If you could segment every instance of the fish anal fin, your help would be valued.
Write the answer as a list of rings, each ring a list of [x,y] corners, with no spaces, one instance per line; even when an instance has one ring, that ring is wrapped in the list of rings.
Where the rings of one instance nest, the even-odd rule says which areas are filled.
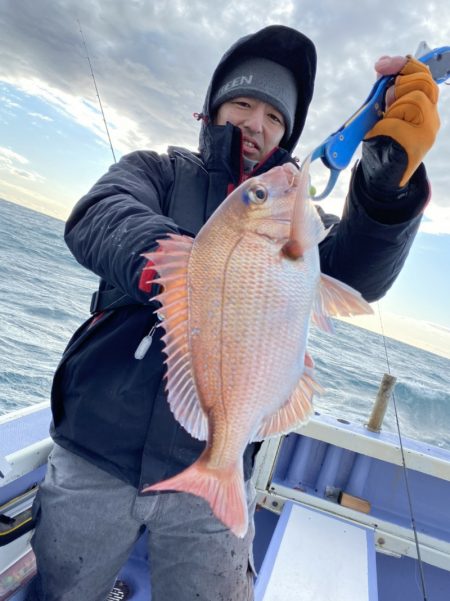
[[[194,240],[187,236],[172,234],[168,238],[160,240],[158,249],[144,256],[153,262],[153,267],[160,276],[153,281],[163,285],[164,291],[153,298],[162,305],[156,311],[162,319],[161,325],[165,331],[163,338],[165,345],[164,351],[167,356],[166,362],[167,368],[167,383],[166,387],[170,408],[178,422],[195,438],[206,441],[208,432],[207,419],[199,401],[194,380],[189,349],[188,294],[188,265]]]
[[[305,358],[305,368],[301,378],[297,386],[288,401],[276,412],[265,419],[253,439],[253,441],[259,441],[269,437],[288,433],[306,424],[313,413],[313,408],[312,401],[314,393],[320,394],[323,393],[323,388],[314,380],[312,368],[307,365],[312,358],[308,354],[308,359]]]

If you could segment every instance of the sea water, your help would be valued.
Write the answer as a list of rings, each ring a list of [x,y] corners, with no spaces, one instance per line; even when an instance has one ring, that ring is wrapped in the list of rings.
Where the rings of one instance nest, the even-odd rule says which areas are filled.
[[[97,289],[98,278],[77,263],[66,247],[63,238],[64,222],[0,199],[0,414],[41,402],[49,401],[52,377],[62,352],[75,329],[88,317],[91,294]],[[367,422],[383,373],[390,373],[397,378],[394,394],[402,434],[450,450],[450,361],[445,358],[334,319],[335,336],[311,328],[309,350],[316,364],[316,378],[325,389],[325,394],[315,399],[315,410],[361,424]],[[383,426],[386,431],[397,431],[392,402]]]

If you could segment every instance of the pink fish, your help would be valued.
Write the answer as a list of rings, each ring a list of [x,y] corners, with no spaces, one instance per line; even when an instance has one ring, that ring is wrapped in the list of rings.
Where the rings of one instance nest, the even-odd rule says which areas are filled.
[[[175,418],[193,437],[207,441],[204,451],[195,463],[178,475],[144,489],[148,491],[176,490],[195,494],[207,500],[217,518],[237,536],[243,537],[249,525],[244,486],[242,456],[248,443],[289,432],[306,423],[311,415],[313,393],[323,391],[314,379],[312,359],[307,352],[307,339],[310,319],[325,330],[331,331],[330,315],[349,315],[373,312],[356,290],[320,272],[318,245],[327,233],[308,193],[308,161],[300,171],[291,164],[276,167],[264,174],[245,181],[227,197],[205,224],[195,239],[174,234],[160,241],[158,251],[146,255],[155,265],[163,291],[155,298],[163,305],[158,310],[165,332],[168,401]]]

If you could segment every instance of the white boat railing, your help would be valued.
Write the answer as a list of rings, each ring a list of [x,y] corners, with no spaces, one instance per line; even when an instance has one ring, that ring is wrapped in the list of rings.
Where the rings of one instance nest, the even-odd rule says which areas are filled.
[[[284,437],[266,440],[258,452],[253,480],[258,494],[259,505],[275,513],[280,514],[286,502],[292,501],[307,508],[318,510],[360,526],[374,529],[376,551],[397,557],[406,556],[417,559],[417,547],[412,529],[338,503],[330,499],[281,484],[273,479],[277,461]],[[321,416],[312,420],[297,433],[301,435],[398,466],[402,466],[400,450],[394,435],[385,432],[381,435],[371,433],[346,422],[327,416]],[[434,447],[429,448],[420,443],[409,440],[403,442],[407,468],[444,480],[443,486],[447,487],[450,480],[450,453]],[[418,532],[421,560],[434,566],[450,571],[450,543],[433,535],[428,535]]]

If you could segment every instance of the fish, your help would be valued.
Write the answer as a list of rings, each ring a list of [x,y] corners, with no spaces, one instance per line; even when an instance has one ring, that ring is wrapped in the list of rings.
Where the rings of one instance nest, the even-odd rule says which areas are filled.
[[[243,454],[248,444],[290,432],[306,424],[313,413],[313,396],[324,392],[314,375],[314,361],[306,349],[310,322],[329,332],[333,331],[331,316],[347,316],[373,312],[371,307],[356,290],[320,272],[319,243],[329,234],[309,196],[309,159],[300,169],[289,162],[246,180],[226,197],[194,238],[184,235],[172,234],[158,241],[158,249],[145,255],[158,275],[152,282],[160,285],[162,291],[153,298],[159,303],[157,311],[164,334],[167,398],[174,417],[195,438],[206,441],[205,449],[193,464],[177,475],[143,488],[142,493],[161,491],[183,491],[206,499],[218,520],[238,537],[244,537],[248,528],[248,514],[243,473]]]

